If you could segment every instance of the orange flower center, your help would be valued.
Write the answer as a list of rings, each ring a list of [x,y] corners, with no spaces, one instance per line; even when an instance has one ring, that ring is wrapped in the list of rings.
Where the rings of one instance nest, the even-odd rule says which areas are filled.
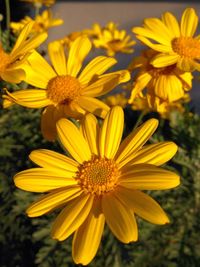
[[[147,69],[150,74],[153,78],[157,78],[161,75],[171,75],[173,74],[175,69],[176,69],[176,64],[173,64],[173,65],[161,68],[156,68],[151,65],[148,66]]]
[[[68,104],[76,100],[80,96],[81,86],[78,80],[75,78],[69,75],[63,75],[61,76],[57,76],[53,78],[48,82],[47,89],[47,97],[55,103],[58,104]]]
[[[116,52],[121,51],[124,46],[121,40],[120,39],[116,39],[108,42],[108,47],[109,45],[110,49]]]
[[[10,61],[10,56],[6,53],[4,51],[0,43],[0,73],[4,72],[7,66],[9,65]]]
[[[97,195],[99,196],[108,192],[112,191],[116,187],[118,178],[120,173],[118,169],[118,167],[114,160],[109,159],[105,158],[101,158],[96,156],[93,156],[91,160],[89,161],[84,162],[79,168],[76,178],[78,182],[78,183],[85,192]]]
[[[191,37],[178,37],[180,38],[175,38],[172,42],[172,47],[174,51],[175,52],[181,56],[183,57],[192,58],[200,58],[200,41]]]

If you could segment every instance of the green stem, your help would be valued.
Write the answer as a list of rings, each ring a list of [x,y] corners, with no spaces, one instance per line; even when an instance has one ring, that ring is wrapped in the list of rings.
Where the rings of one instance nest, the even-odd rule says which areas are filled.
[[[142,111],[139,116],[135,124],[133,129],[136,129],[142,121],[143,118],[146,112],[144,111]]]
[[[9,0],[5,0],[6,12],[6,26],[8,34],[7,38],[8,46],[9,44],[10,30],[10,22],[11,18],[10,9],[10,2]]]

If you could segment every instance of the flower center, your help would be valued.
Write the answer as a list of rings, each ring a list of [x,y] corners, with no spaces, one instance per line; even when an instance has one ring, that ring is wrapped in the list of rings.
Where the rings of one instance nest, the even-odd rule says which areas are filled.
[[[47,97],[55,103],[58,104],[68,104],[73,101],[77,99],[80,96],[81,86],[78,80],[75,78],[69,75],[64,75],[60,76],[57,76],[53,78],[48,82],[47,89]]]
[[[123,47],[123,44],[121,40],[120,39],[116,39],[116,40],[109,41],[108,44],[110,48],[114,51],[118,52],[119,50],[120,52]]]
[[[181,37],[179,38],[175,38],[172,42],[172,47],[174,51],[175,52],[179,54],[180,56],[190,58],[200,58],[200,41],[191,37]]]
[[[10,56],[6,53],[4,51],[0,43],[0,73],[4,72],[6,68],[10,62]]]
[[[175,69],[176,69],[176,64],[173,64],[173,65],[161,68],[156,68],[151,65],[150,64],[147,68],[147,70],[153,78],[157,78],[161,75],[171,75],[173,74]]]
[[[76,178],[78,182],[78,183],[85,192],[97,195],[99,196],[111,191],[116,187],[118,178],[120,173],[118,169],[117,165],[114,160],[109,159],[105,158],[101,158],[96,156],[93,156],[91,160],[89,161],[84,162],[79,168]]]

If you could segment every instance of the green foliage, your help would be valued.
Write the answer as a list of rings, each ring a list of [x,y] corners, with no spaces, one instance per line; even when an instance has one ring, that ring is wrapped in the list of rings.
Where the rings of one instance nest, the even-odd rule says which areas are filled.
[[[128,245],[120,244],[115,238],[107,227],[104,232],[103,238],[97,255],[90,265],[92,267],[110,266],[119,267],[195,267],[199,266],[200,256],[200,244],[199,240],[200,224],[200,135],[200,117],[196,114],[177,115],[171,123],[161,120],[159,129],[151,141],[156,142],[164,140],[173,140],[179,145],[179,151],[168,167],[180,173],[181,177],[181,185],[175,189],[163,191],[147,192],[157,200],[169,215],[171,224],[163,226],[153,225],[137,218],[139,229],[139,241]],[[19,171],[32,167],[32,163],[28,159],[28,155],[33,149],[46,148],[56,151],[62,151],[57,143],[49,143],[42,138],[40,131],[40,110],[30,110],[17,106],[9,109],[0,111],[0,124],[1,128],[0,135],[0,193],[1,203],[0,212],[1,216],[0,223],[0,267],[61,267],[74,266],[71,255],[71,238],[63,242],[58,242],[50,238],[50,229],[58,211],[48,215],[33,219],[26,216],[25,211],[29,204],[33,202],[38,196],[15,188],[13,182],[13,176]],[[127,133],[132,129],[135,114],[131,111],[126,111],[127,119]],[[148,116],[156,117],[154,113]]]

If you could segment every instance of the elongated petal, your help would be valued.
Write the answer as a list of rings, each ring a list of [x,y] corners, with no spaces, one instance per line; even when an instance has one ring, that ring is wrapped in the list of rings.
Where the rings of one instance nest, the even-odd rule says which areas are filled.
[[[26,77],[25,81],[29,84],[43,89],[46,89],[49,81],[50,80],[56,76],[56,74],[52,68],[47,62],[40,54],[35,51],[29,56],[28,60],[28,64],[24,65],[23,68],[24,69],[26,73]]]
[[[95,203],[92,209],[84,223],[82,224],[76,232],[73,239],[73,247],[72,252],[73,258],[76,264],[81,264],[86,265],[90,263],[96,254],[97,251],[101,240],[102,233],[104,228],[105,218],[103,214],[99,212],[99,208],[97,207],[98,203]]]
[[[25,71],[21,69],[14,69],[10,68],[8,69],[7,69],[3,72],[1,74],[1,78],[5,81],[12,83],[19,83],[23,80],[25,79]]]
[[[88,194],[88,195],[83,194],[74,200],[73,200],[68,204],[66,208],[63,209],[56,219],[53,225],[51,234],[53,239],[57,239],[61,241],[64,240],[80,227],[87,217],[91,210],[93,203],[93,197]]]
[[[56,107],[54,105],[50,105],[46,107],[42,113],[41,120],[41,130],[42,134],[46,140],[51,141],[55,141],[57,134],[56,128],[56,124],[54,120],[54,115]]]
[[[176,18],[173,14],[169,12],[165,12],[162,17],[162,19],[165,24],[170,31],[171,32],[173,32],[175,38],[176,37],[180,37],[180,29],[179,24]]]
[[[88,144],[81,133],[80,132],[74,124],[70,121],[66,119],[62,119],[58,121],[57,126],[58,136],[65,149],[68,150],[72,157],[80,163],[87,161],[91,159],[91,152]]]
[[[72,75],[70,76],[76,77],[82,66],[82,64],[85,58],[88,54],[91,49],[91,43],[89,39],[85,37],[78,37],[73,43],[70,49],[67,64],[67,74]]]
[[[159,54],[152,59],[151,64],[155,67],[157,68],[164,67],[174,64],[177,62],[180,56],[177,54],[168,55],[163,53],[164,54]]]
[[[81,73],[78,79],[79,79],[80,83],[83,84],[87,84],[94,76],[103,74],[104,72],[115,64],[117,63],[116,59],[109,57],[101,56],[97,56],[99,57],[94,58],[84,69]]]
[[[144,190],[163,190],[172,188],[178,186],[180,182],[180,178],[176,173],[148,164],[137,164],[137,165],[126,167],[122,169],[122,173],[119,179],[119,181],[120,185],[126,187],[126,188]]]
[[[103,123],[100,134],[99,147],[100,155],[101,157],[105,157],[110,159],[114,158],[115,155],[119,147],[121,140],[123,132],[124,124],[124,115],[123,110],[121,107],[117,106],[113,108],[112,108],[108,114],[107,115]]]
[[[122,201],[123,201],[125,205],[132,209],[137,214],[144,219],[152,223],[157,224],[164,224],[169,223],[169,220],[167,216],[163,210],[158,203],[145,193],[139,191],[127,189],[127,188],[118,187],[116,191],[116,197],[117,197]]]
[[[155,119],[150,119],[144,123],[139,127],[136,129],[126,138],[124,140],[121,144],[115,158],[117,163],[119,163],[120,167],[124,166],[126,164],[130,161],[131,161],[134,156],[134,152],[135,153],[144,145],[154,132],[156,129],[158,125],[158,121]]]
[[[58,41],[54,41],[54,42],[49,43],[48,47],[48,51],[50,56],[50,58],[54,68],[58,75],[66,75],[67,73],[67,67],[66,58],[63,45]]]
[[[59,206],[64,204],[77,197],[81,194],[81,190],[79,186],[69,186],[64,188],[58,189],[56,189],[44,196],[43,196],[38,200],[29,206],[26,212],[29,217],[37,217],[49,212],[56,208],[59,208]]]
[[[157,144],[152,144],[144,146],[143,148],[136,152],[134,157],[129,163],[129,165],[133,165],[143,163],[150,164],[154,165],[159,166],[165,163],[171,159],[176,153],[178,148],[176,144],[172,142],[161,142]]]
[[[98,121],[94,115],[92,114],[87,114],[83,119],[81,125],[81,129],[82,133],[90,147],[91,152],[96,155],[98,155],[98,138],[99,130]]]
[[[60,169],[68,171],[74,173],[78,170],[78,163],[66,156],[56,152],[50,150],[44,149],[40,149],[38,150],[32,151],[29,157],[31,160],[41,167],[51,169]]]
[[[11,93],[7,94],[6,99],[9,100],[14,103],[30,108],[41,108],[47,106],[51,104],[51,101],[47,98],[45,90],[33,89],[24,89],[26,90],[21,90]]]
[[[106,118],[105,117],[110,108],[103,102],[102,101],[92,97],[82,96],[81,96],[79,100],[79,103],[82,108],[89,112],[93,113],[93,114],[102,118]]]
[[[182,36],[187,37],[192,37],[194,34],[196,30],[198,23],[198,16],[196,14],[195,10],[192,8],[187,8],[184,12],[181,19],[181,32]]]
[[[138,237],[138,233],[136,221],[133,212],[128,208],[130,207],[125,207],[117,198],[112,195],[104,195],[102,201],[102,206],[103,212],[105,216],[106,222],[113,233],[120,241],[124,243],[128,243],[132,241],[136,241]]]
[[[46,192],[57,188],[64,187],[77,184],[77,183],[73,177],[71,172],[60,170],[58,171],[40,168],[33,168],[28,170],[27,170],[17,173],[14,178],[15,185],[19,188],[25,190],[25,191],[36,192]]]

